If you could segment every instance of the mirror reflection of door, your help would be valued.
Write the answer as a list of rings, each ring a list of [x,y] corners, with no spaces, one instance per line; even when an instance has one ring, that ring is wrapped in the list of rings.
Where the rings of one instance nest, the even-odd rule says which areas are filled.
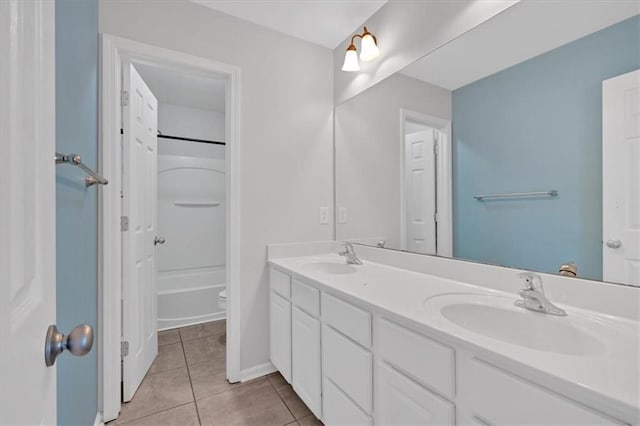
[[[436,173],[436,151],[435,147],[438,141],[439,131],[424,124],[411,120],[406,120],[405,124],[404,149],[404,177],[403,200],[405,216],[403,234],[403,249],[418,253],[437,254],[437,237],[436,214],[437,210]]]
[[[603,261],[603,280],[640,286],[640,174],[638,167],[640,160],[640,123],[639,117],[640,81],[640,70],[603,81]]]

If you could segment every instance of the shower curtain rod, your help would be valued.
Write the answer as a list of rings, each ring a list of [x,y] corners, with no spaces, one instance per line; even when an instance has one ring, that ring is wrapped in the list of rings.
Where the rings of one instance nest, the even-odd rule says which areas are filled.
[[[224,142],[211,140],[199,139],[182,137],[176,136],[166,135],[159,133],[158,133],[157,137],[168,139],[187,141],[202,143],[205,143],[219,145],[226,145],[226,143]]]

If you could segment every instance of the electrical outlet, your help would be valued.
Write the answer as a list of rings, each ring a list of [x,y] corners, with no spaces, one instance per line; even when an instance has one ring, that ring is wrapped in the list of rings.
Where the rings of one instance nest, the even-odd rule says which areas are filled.
[[[320,207],[319,210],[319,222],[322,226],[329,223],[329,208],[327,207]]]
[[[338,210],[338,223],[342,224],[346,224],[347,222],[347,208],[345,207],[340,207]]]

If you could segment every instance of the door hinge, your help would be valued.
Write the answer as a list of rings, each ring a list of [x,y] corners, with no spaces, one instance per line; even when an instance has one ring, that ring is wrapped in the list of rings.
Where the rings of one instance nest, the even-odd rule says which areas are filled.
[[[121,357],[123,358],[129,355],[129,342],[127,341],[122,341],[121,344]]]
[[[435,212],[434,215],[434,222],[438,222],[439,220],[439,216],[437,212]]]
[[[438,143],[437,139],[436,139],[433,146],[433,151],[434,155],[438,156]]]
[[[128,231],[129,225],[129,220],[128,216],[121,216],[121,231]]]
[[[123,90],[121,93],[121,104],[122,106],[126,106],[129,105],[129,94],[128,92]]]

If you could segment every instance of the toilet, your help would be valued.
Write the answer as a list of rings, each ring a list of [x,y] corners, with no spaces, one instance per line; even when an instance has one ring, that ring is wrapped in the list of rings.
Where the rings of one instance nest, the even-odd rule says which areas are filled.
[[[226,288],[220,292],[218,298],[218,304],[220,308],[226,310],[227,302],[227,297]]]

